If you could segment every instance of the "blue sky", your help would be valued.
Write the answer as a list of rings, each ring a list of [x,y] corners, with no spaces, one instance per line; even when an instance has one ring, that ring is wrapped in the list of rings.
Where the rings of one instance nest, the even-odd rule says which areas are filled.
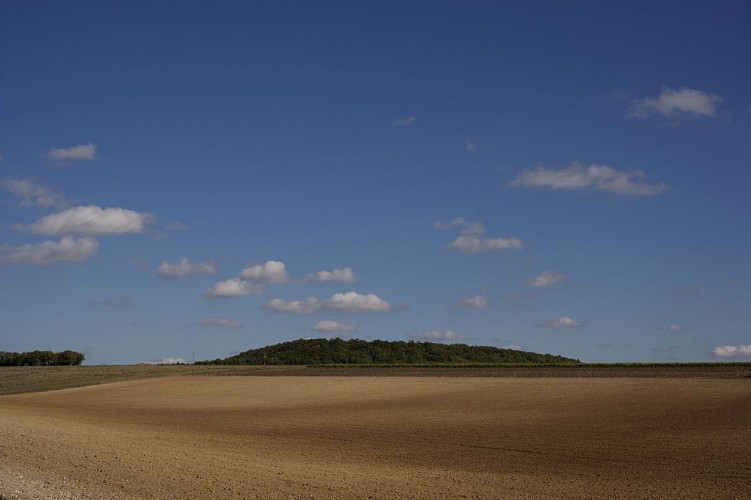
[[[589,361],[691,361],[748,359],[751,354],[751,239],[748,228],[751,145],[750,10],[743,2],[574,2],[565,6],[557,2],[380,2],[365,6],[350,2],[120,2],[3,2],[0,35],[0,350],[73,349],[85,352],[88,365],[215,358],[303,336],[462,342],[561,354]]]

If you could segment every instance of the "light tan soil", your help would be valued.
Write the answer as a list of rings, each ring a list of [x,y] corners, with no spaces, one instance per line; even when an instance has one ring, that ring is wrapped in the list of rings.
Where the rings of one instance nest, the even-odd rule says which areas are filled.
[[[427,497],[522,498],[751,498],[751,380],[593,378],[283,377],[200,377],[192,376],[134,381],[52,392],[0,397],[0,495],[10,498],[422,498]]]

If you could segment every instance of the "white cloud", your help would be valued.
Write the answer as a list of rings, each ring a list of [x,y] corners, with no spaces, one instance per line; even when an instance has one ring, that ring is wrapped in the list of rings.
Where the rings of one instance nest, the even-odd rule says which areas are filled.
[[[488,301],[486,296],[482,294],[477,294],[463,299],[462,298],[461,305],[468,308],[483,309],[488,308]]]
[[[460,234],[475,235],[479,235],[485,233],[485,228],[482,222],[472,222],[468,221],[462,217],[457,217],[448,222],[437,221],[433,224],[433,228],[439,230],[445,230],[457,228],[461,228]]]
[[[319,298],[311,297],[303,301],[287,301],[278,298],[272,299],[264,304],[263,307],[274,312],[300,314],[311,314],[321,309],[321,302]]]
[[[408,335],[411,339],[433,342],[438,341],[458,341],[467,339],[467,337],[455,331],[451,330],[440,331],[436,330],[431,330]]]
[[[101,208],[96,205],[74,207],[45,217],[28,226],[16,225],[15,229],[42,234],[55,235],[70,235],[74,234],[87,235],[116,235],[128,233],[142,233],[145,229],[146,225],[154,221],[153,215],[146,213],[142,213],[120,208]]]
[[[475,235],[460,235],[452,242],[447,247],[456,249],[462,252],[472,254],[509,249],[523,249],[523,243],[521,239],[515,237],[509,238],[492,238],[488,239],[479,237]]]
[[[690,330],[690,327],[679,324],[670,324],[667,328],[668,331],[674,332],[678,332]]]
[[[631,117],[646,118],[654,113],[672,117],[688,114],[700,116],[716,116],[717,107],[723,99],[716,94],[708,93],[698,90],[686,88],[674,89],[665,87],[657,98],[634,99],[627,113]]]
[[[310,314],[322,310],[341,312],[386,312],[392,309],[391,305],[386,301],[374,294],[359,294],[355,292],[348,292],[344,293],[336,293],[329,298],[323,301],[312,296],[304,301],[286,301],[282,299],[273,299],[264,304],[265,308],[275,312],[283,312],[299,314]]]
[[[221,318],[210,318],[212,319],[201,320],[199,323],[200,326],[205,327],[210,327],[233,328],[242,328],[243,325],[240,322],[233,320]]]
[[[357,279],[352,269],[348,267],[341,269],[335,269],[331,271],[323,270],[306,276],[305,281],[333,282],[346,283],[353,283],[357,281]]]
[[[713,348],[713,354],[718,357],[751,357],[751,345],[725,345]]]
[[[84,160],[96,160],[97,146],[90,143],[83,145],[79,145],[68,148],[57,148],[53,147],[44,155],[49,159],[61,162],[68,162]]]
[[[337,321],[329,320],[322,320],[315,324],[313,328],[316,331],[323,332],[327,332],[350,333],[357,331],[357,327],[355,324],[347,323],[341,323]]]
[[[410,126],[414,125],[416,121],[416,117],[414,115],[410,115],[405,117],[399,118],[395,118],[392,122],[392,126],[400,127],[401,126]]]
[[[65,236],[59,242],[47,241],[34,245],[29,244],[14,247],[5,245],[0,246],[0,262],[11,264],[47,265],[63,261],[82,262],[87,261],[98,252],[99,244],[97,240],[91,237],[77,238]]]
[[[202,262],[194,262],[187,258],[183,258],[179,262],[174,264],[164,261],[159,265],[156,271],[162,278],[174,278],[183,277],[191,275],[211,275],[217,272],[215,264],[210,260]]]
[[[509,341],[495,336],[493,336],[488,339],[491,343],[496,344],[500,344],[499,346],[500,348],[520,351],[524,350],[521,346],[514,344],[509,344]]]
[[[433,225],[434,229],[444,230],[460,228],[460,234],[455,240],[448,244],[448,248],[456,249],[462,252],[472,254],[509,249],[523,249],[523,243],[521,239],[515,237],[507,238],[481,238],[480,235],[484,234],[486,230],[482,222],[472,222],[468,221],[462,217],[458,217],[448,222],[436,221]]]
[[[476,143],[468,142],[465,145],[465,149],[467,152],[474,153],[478,153],[479,149]]]
[[[667,189],[667,185],[663,183],[651,184],[636,183],[634,179],[642,178],[645,174],[637,169],[629,172],[619,171],[611,167],[597,164],[584,165],[579,162],[574,162],[562,170],[547,169],[543,167],[522,170],[509,185],[513,187],[541,188],[574,190],[581,189],[589,189],[626,195],[649,196],[661,194]]]
[[[355,292],[347,292],[345,293],[337,293],[333,295],[328,299],[324,301],[322,307],[327,310],[353,312],[383,312],[391,310],[391,305],[386,301],[374,294],[359,294]]]
[[[60,194],[50,188],[38,185],[29,180],[7,179],[0,179],[0,185],[15,196],[20,197],[22,206],[36,206],[62,208],[68,205],[67,200]]]
[[[164,365],[183,364],[187,364],[189,363],[182,358],[166,357],[159,360],[154,360],[146,361],[145,364],[158,365]]]
[[[563,316],[555,320],[539,322],[536,326],[540,327],[549,328],[569,328],[578,327],[583,325],[583,323],[572,318],[567,316]]]
[[[541,288],[554,286],[565,282],[566,276],[558,271],[552,270],[546,270],[540,274],[529,279],[526,282],[529,286]]]
[[[268,261],[262,264],[254,264],[247,267],[242,271],[241,276],[244,279],[257,282],[276,283],[284,283],[289,282],[289,277],[287,273],[285,264],[283,262],[275,261]]]
[[[217,283],[209,289],[204,292],[204,296],[215,297],[229,297],[238,296],[257,295],[263,293],[263,285],[258,284],[239,278],[234,278],[223,281]]]

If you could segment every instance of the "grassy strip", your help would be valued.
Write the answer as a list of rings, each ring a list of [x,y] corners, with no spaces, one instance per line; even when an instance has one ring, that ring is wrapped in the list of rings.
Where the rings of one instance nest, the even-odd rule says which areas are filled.
[[[697,362],[681,363],[677,362],[663,363],[639,363],[635,362],[627,363],[619,363],[425,363],[405,364],[401,363],[391,364],[318,364],[309,366],[317,368],[333,368],[337,367],[346,368],[370,367],[381,368],[501,368],[505,367],[512,368],[638,368],[675,368],[710,367],[731,367],[751,369],[751,362],[733,362],[729,363],[717,362]]]
[[[349,376],[368,377],[372,376],[439,377],[580,377],[601,378],[624,377],[659,378],[665,377],[730,379],[751,378],[751,363],[593,363],[571,364],[535,364],[513,363],[498,365],[477,364],[363,365],[322,365],[312,366],[204,365],[159,365],[13,367],[0,367],[0,395],[56,390],[117,382],[171,376]]]

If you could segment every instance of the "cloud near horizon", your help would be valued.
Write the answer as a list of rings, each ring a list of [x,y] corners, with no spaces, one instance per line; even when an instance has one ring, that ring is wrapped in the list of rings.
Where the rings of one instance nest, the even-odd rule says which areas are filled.
[[[723,100],[720,96],[694,89],[684,88],[676,89],[665,87],[657,98],[634,99],[626,114],[631,117],[646,118],[654,114],[658,114],[670,117],[674,117],[687,114],[712,117],[716,116],[719,103]]]
[[[145,364],[156,365],[163,365],[184,364],[188,364],[188,362],[182,358],[166,357],[159,360],[150,360],[145,362]]]
[[[722,345],[714,348],[712,352],[714,356],[721,357],[751,357],[751,345]]]
[[[315,297],[311,297],[303,301],[288,301],[277,298],[271,300],[265,303],[263,307],[273,312],[300,314],[310,314],[322,310],[336,312],[386,312],[392,310],[392,306],[386,301],[374,294],[361,294],[354,292],[348,292],[344,293],[337,293],[325,300],[321,300]]]
[[[0,246],[0,262],[8,264],[27,264],[44,266],[60,262],[85,262],[98,253],[99,247],[98,241],[92,237],[76,238],[69,236],[63,236],[59,242],[48,241],[38,244],[28,244],[14,247],[5,245]]]
[[[315,331],[324,332],[332,332],[348,334],[357,331],[357,325],[349,323],[342,323],[337,321],[329,320],[322,320],[315,324],[313,328]]]
[[[654,196],[663,193],[667,188],[666,183],[648,184],[639,183],[634,180],[646,176],[642,171],[634,170],[629,172],[619,171],[611,167],[593,163],[588,166],[576,161],[565,168],[558,170],[539,167],[532,169],[523,169],[508,186],[513,187],[560,189],[567,190],[585,190],[604,191],[623,195],[646,196]]]
[[[154,221],[153,215],[148,213],[142,213],[120,208],[103,208],[92,205],[87,206],[77,206],[42,218],[28,226],[18,224],[13,226],[14,230],[50,235],[87,235],[91,236],[120,235],[128,233],[143,233],[147,225]]]
[[[202,262],[194,262],[187,258],[183,258],[178,262],[174,264],[164,261],[159,265],[156,271],[159,276],[166,279],[177,278],[194,275],[212,275],[216,273],[217,269],[213,261],[209,260]]]
[[[79,145],[67,148],[60,148],[52,147],[45,155],[46,158],[58,162],[90,161],[96,159],[97,151],[97,146],[91,143],[87,144]]]
[[[435,330],[431,330],[413,334],[409,334],[408,337],[417,340],[432,342],[459,341],[469,338],[453,330],[447,330],[443,331]]]

